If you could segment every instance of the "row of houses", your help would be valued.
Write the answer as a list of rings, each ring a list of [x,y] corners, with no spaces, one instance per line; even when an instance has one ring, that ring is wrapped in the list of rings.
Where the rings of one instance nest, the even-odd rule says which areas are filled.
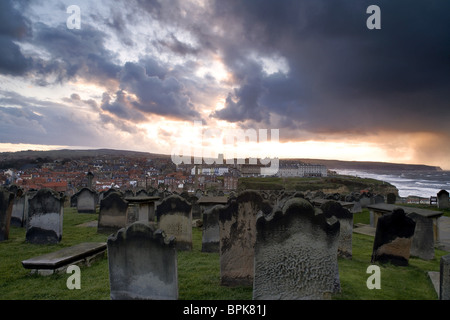
[[[278,170],[277,176],[280,177],[327,177],[327,170],[326,166],[317,164],[298,163],[296,164],[288,164],[280,166]]]

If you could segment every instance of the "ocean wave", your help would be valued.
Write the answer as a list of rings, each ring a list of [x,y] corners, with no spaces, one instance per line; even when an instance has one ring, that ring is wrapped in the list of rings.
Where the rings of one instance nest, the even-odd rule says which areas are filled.
[[[401,197],[416,196],[425,198],[429,198],[431,196],[436,196],[436,194],[450,184],[450,172],[446,171],[434,172],[400,172],[396,173],[388,172],[372,172],[353,170],[336,170],[337,174],[342,174],[355,176],[363,178],[371,178],[387,182],[395,186],[398,190]]]

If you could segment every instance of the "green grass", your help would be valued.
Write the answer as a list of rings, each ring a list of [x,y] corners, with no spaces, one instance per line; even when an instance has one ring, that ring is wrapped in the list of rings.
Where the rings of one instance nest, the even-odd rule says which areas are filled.
[[[279,177],[251,177],[239,178],[238,183],[238,190],[246,190],[250,189],[259,190],[293,190],[302,192],[332,189],[339,189],[346,193],[355,192],[359,192],[362,190],[369,189],[376,193],[380,193],[384,194],[396,190],[395,187],[388,183],[373,179],[339,175],[338,176],[322,177],[287,177],[283,178]]]
[[[90,267],[81,266],[81,290],[69,290],[66,285],[69,274],[64,273],[50,276],[31,275],[29,271],[22,267],[21,261],[29,258],[83,242],[106,241],[107,236],[96,233],[96,227],[86,227],[78,225],[97,219],[97,214],[78,214],[73,208],[66,208],[64,215],[64,226],[62,240],[58,245],[38,245],[25,243],[25,229],[12,227],[9,240],[0,242],[0,300],[101,300],[110,299],[108,265],[107,257],[93,263]],[[381,265],[381,290],[369,290],[366,286],[366,280],[370,275],[365,272],[370,264],[373,241],[373,237],[353,234],[353,258],[349,260],[339,258],[339,269],[342,292],[332,297],[337,300],[348,300],[361,299],[365,300],[380,299],[386,300],[395,299],[411,300],[416,299],[437,299],[437,296],[427,275],[426,271],[439,271],[439,258],[447,252],[437,250],[435,259],[428,261],[411,258],[409,267],[398,267],[391,265]],[[236,299],[245,300],[252,298],[252,287],[233,288],[220,286],[219,253],[201,253],[201,228],[193,228],[193,250],[189,252],[178,252],[179,300],[232,300]],[[368,223],[368,211],[364,210],[362,214],[355,214],[354,222]]]

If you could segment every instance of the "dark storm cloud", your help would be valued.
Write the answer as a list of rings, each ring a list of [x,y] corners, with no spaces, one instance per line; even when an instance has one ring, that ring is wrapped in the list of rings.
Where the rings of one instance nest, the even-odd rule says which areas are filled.
[[[138,100],[134,102],[134,106],[141,111],[145,113],[150,113],[182,119],[192,119],[199,116],[190,100],[189,96],[185,90],[184,85],[174,77],[163,71],[162,67],[148,59],[145,64],[127,62],[121,72],[119,77],[121,89],[125,90],[136,95]]]
[[[243,127],[281,128],[281,139],[299,139],[317,136],[374,134],[383,130],[406,132],[439,131],[448,137],[450,129],[446,122],[450,117],[448,105],[450,88],[450,2],[442,0],[397,1],[361,0],[227,0],[205,1],[205,8],[176,0],[139,0],[110,3],[105,1],[98,12],[83,12],[82,30],[67,30],[64,20],[57,27],[42,23],[32,24],[20,8],[30,2],[4,1],[0,2],[0,75],[29,76],[28,80],[44,86],[76,79],[105,86],[106,95],[96,101],[77,93],[65,102],[71,106],[89,106],[91,111],[98,112],[101,124],[112,124],[121,130],[133,133],[132,123],[139,123],[150,118],[152,114],[184,120],[200,119],[200,106],[214,107],[218,96],[226,98],[225,108],[211,113],[211,117],[237,123]],[[210,62],[212,57],[223,63],[232,76],[224,82],[217,81],[211,73],[203,78],[195,75],[203,61]],[[107,45],[118,39],[131,52],[146,46],[148,50],[129,62],[119,61],[117,50]],[[367,30],[367,7],[373,3],[381,7],[381,30]],[[289,69],[270,73],[264,68],[260,58],[283,59]],[[21,114],[7,108],[0,110],[8,120],[19,119]],[[45,123],[36,116],[40,112],[21,115],[30,123]],[[133,32],[140,33],[148,23],[149,33],[143,37],[133,37]],[[25,52],[21,43],[33,45]],[[58,10],[66,13],[62,3]]]
[[[116,99],[113,101],[109,94],[105,93],[104,92],[101,105],[101,109],[108,112],[109,114],[114,115],[118,118],[124,120],[131,120],[134,122],[142,122],[147,120],[143,113],[136,109],[133,105],[133,100],[128,97],[126,93],[121,90],[115,93]],[[103,119],[108,119],[108,122],[110,122],[108,117]]]
[[[189,54],[194,55],[198,54],[202,51],[198,48],[196,48],[179,40],[174,34],[171,34],[168,40],[162,40],[158,41],[161,45],[166,47],[176,54],[178,54],[184,56]]]
[[[101,83],[116,78],[117,74],[120,70],[120,66],[113,62],[115,58],[114,54],[109,50],[105,48],[105,34],[87,25],[79,30],[70,30],[63,26],[59,28],[53,28],[41,23],[35,25],[35,35],[32,43],[45,49],[51,54],[54,59],[47,61],[35,59],[34,68],[35,72],[42,75],[55,74],[60,82],[72,79],[78,75],[87,80]]]
[[[11,2],[7,1],[0,1],[0,74],[19,75],[23,75],[29,68],[32,60],[23,56],[18,45],[13,41],[19,41],[30,34],[30,24],[28,20],[21,15],[19,9],[15,8]]]
[[[258,122],[265,120],[267,125],[267,112],[274,114],[297,129],[300,122],[303,130],[321,133],[339,133],[385,129],[409,131],[422,130],[434,130],[443,118],[449,118],[450,111],[447,107],[450,89],[450,21],[448,17],[450,3],[443,1],[290,1],[216,1],[215,12],[225,21],[228,17],[241,26],[234,36],[235,42],[222,42],[225,62],[236,77],[240,87],[230,94],[235,98],[227,100],[226,107],[213,115],[224,120],[235,122],[248,120]],[[257,68],[246,68],[240,62],[245,61],[245,55],[252,51],[262,55],[280,55],[287,59],[290,70],[286,75],[277,74],[267,75]],[[381,9],[381,30],[367,30],[366,25],[366,7],[376,3]]]

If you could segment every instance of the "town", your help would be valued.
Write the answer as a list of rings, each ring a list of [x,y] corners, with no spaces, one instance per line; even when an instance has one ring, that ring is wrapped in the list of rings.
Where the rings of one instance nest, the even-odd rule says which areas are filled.
[[[197,190],[226,193],[237,189],[239,177],[256,177],[261,176],[261,169],[265,166],[259,163],[255,164],[249,164],[248,158],[243,165],[238,162],[231,164],[212,165],[204,164],[174,164],[169,156],[146,156],[108,155],[102,155],[76,158],[38,159],[23,165],[19,168],[5,168],[0,171],[0,185],[9,185],[14,184],[20,187],[25,191],[47,188],[70,195],[74,194],[83,187],[89,187],[98,192],[105,191],[109,189],[132,190],[139,190],[152,188],[180,193],[184,191],[192,193]],[[327,176],[327,168],[322,165],[309,164],[291,160],[281,160],[276,177],[316,177]]]

